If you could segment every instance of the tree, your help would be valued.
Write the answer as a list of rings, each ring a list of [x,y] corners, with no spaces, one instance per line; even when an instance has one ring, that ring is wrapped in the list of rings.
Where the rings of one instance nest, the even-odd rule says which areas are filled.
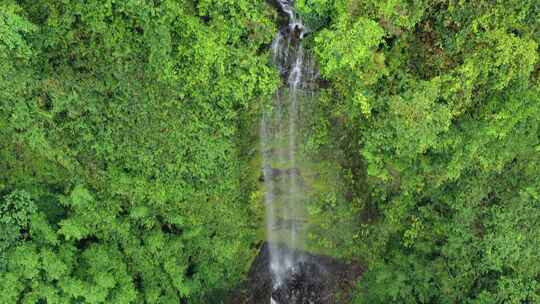
[[[277,84],[277,73],[271,68],[267,53],[259,50],[271,41],[275,29],[272,10],[267,4],[242,1],[227,3],[216,1],[60,1],[10,1],[0,5],[0,70],[0,130],[3,140],[0,144],[2,193],[27,193],[30,200],[7,197],[0,207],[11,208],[10,202],[35,202],[36,210],[24,212],[32,217],[26,224],[7,233],[11,239],[8,250],[6,270],[0,273],[0,303],[70,303],[74,302],[93,303],[205,303],[204,298],[215,290],[233,287],[247,270],[248,265],[237,261],[249,261],[255,253],[251,245],[256,242],[256,227],[250,218],[261,218],[248,207],[250,187],[239,187],[249,167],[242,159],[242,124],[252,117]],[[16,237],[16,229],[28,235]]]
[[[538,75],[538,7],[532,1],[503,3],[438,1],[434,3],[419,1],[335,1],[329,24],[316,34],[312,46],[319,58],[322,74],[331,84],[324,94],[328,108],[327,116],[345,129],[351,150],[344,151],[353,159],[361,155],[366,166],[367,184],[362,182],[364,174],[357,174],[351,187],[354,193],[370,191],[369,198],[363,200],[364,224],[357,225],[358,247],[368,262],[370,270],[360,284],[357,302],[362,303],[522,303],[539,301],[538,281],[540,270],[533,248],[537,248],[540,212],[537,199],[539,159],[538,155],[540,102]]]

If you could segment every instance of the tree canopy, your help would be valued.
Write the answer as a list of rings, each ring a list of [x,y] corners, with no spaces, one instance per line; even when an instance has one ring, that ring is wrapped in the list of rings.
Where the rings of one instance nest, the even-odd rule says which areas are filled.
[[[241,0],[85,0],[3,0],[0,9],[0,303],[219,303],[221,296],[243,280],[262,239],[262,190],[257,182],[260,172],[256,134],[260,113],[280,85],[279,73],[271,62],[269,47],[282,19],[270,2]],[[308,132],[300,145],[312,155],[321,177],[307,201],[310,220],[309,250],[365,263],[368,270],[356,286],[354,303],[536,303],[540,301],[540,10],[539,0],[475,1],[439,0],[297,0],[294,7],[310,29],[303,46],[317,59],[321,79],[309,113]]]
[[[249,196],[240,184],[247,166],[242,160],[241,135],[261,99],[273,92],[277,82],[277,73],[271,68],[265,46],[273,38],[275,12],[266,4],[246,1],[3,1],[0,7],[0,155],[0,225],[4,228],[0,240],[0,303],[159,303],[200,302],[212,290],[230,288],[240,279],[254,253],[256,225],[251,219],[256,215],[247,206]]]
[[[540,178],[540,85],[539,78],[540,8],[537,1],[340,1],[298,1],[306,20],[321,20],[320,16],[329,16],[322,26],[319,22],[311,44],[318,57],[323,77],[330,82],[322,97],[327,110],[323,115],[333,123],[341,126],[348,137],[345,142],[350,159],[361,158],[365,171],[357,170],[352,188],[363,201],[364,220],[357,225],[358,240],[349,246],[366,260],[370,269],[359,285],[357,303],[532,303],[540,301],[540,263],[536,252],[540,245]]]

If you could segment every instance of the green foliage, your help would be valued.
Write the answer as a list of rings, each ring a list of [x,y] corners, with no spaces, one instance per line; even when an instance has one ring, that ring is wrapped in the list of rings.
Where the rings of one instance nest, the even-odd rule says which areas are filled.
[[[315,34],[314,49],[319,58],[322,74],[331,83],[324,93],[327,118],[346,138],[341,146],[350,160],[362,155],[366,175],[356,171],[349,186],[354,195],[349,208],[357,208],[361,200],[363,223],[356,225],[358,255],[366,259],[370,270],[359,285],[356,303],[531,303],[540,301],[539,281],[540,265],[534,253],[540,242],[538,221],[540,210],[535,194],[540,187],[538,177],[540,162],[538,151],[540,127],[540,88],[538,80],[539,10],[534,1],[477,2],[435,1],[350,1],[336,2],[331,13],[332,19],[328,27]],[[344,176],[348,166],[346,162],[342,164]]]
[[[316,53],[321,59],[321,67],[323,75],[331,79],[339,77],[339,74],[345,71],[350,73],[347,80],[354,81],[362,81],[367,84],[372,83],[377,80],[380,75],[377,64],[381,64],[385,60],[372,51],[380,42],[384,33],[383,29],[379,27],[377,23],[371,20],[364,18],[360,18],[353,23],[344,18],[337,23],[335,31],[323,31],[316,36],[315,41],[320,47],[316,49]]]
[[[34,203],[27,192],[20,190],[18,191],[14,191],[4,196],[2,203],[0,205],[0,271],[4,271],[6,266],[8,251],[15,246],[26,237],[30,224],[32,214],[36,211],[36,207]]]
[[[277,74],[270,66],[267,54],[261,51],[271,40],[275,31],[272,9],[266,4],[247,1],[44,1],[0,3],[0,149],[0,191],[9,193],[0,204],[2,220],[7,219],[10,229],[2,229],[0,287],[0,303],[167,303],[205,303],[206,294],[233,286],[245,275],[247,265],[237,261],[251,259],[259,222],[253,224],[252,217],[261,220],[257,210],[250,209],[249,193],[256,190],[253,183],[241,184],[250,168],[241,152],[243,129],[256,115],[260,106],[277,85]]]
[[[21,8],[9,0],[7,3],[2,4],[2,10],[0,14],[0,57],[1,63],[0,68],[2,72],[2,76],[6,77],[6,73],[10,72],[10,69],[21,62],[30,58],[32,54],[31,48],[26,41],[25,36],[36,30],[35,26],[24,18],[18,15],[21,10]],[[3,79],[5,82],[7,79]]]
[[[20,229],[26,229],[28,228],[31,216],[36,210],[35,204],[34,203],[27,192],[19,190],[20,191],[14,191],[4,196],[4,200],[2,205],[0,205],[0,223],[7,225],[11,225],[16,226]]]
[[[296,12],[300,15],[300,17],[305,25],[307,25],[309,31],[314,32],[325,26],[327,26],[331,19],[331,15],[334,1],[320,0],[299,0],[294,3]]]
[[[255,252],[262,225],[261,189],[256,188],[260,168],[253,150],[258,113],[278,84],[278,74],[271,66],[266,50],[276,31],[276,12],[262,1],[114,1],[7,1],[0,3],[0,283],[0,303],[208,303],[241,280]],[[310,248],[343,258],[366,261],[369,270],[359,283],[354,303],[540,303],[540,265],[537,252],[540,247],[540,71],[539,67],[540,11],[537,1],[297,0],[297,10],[312,31],[305,41],[319,61],[323,87],[313,100],[303,150],[317,165],[304,173],[309,186]]]

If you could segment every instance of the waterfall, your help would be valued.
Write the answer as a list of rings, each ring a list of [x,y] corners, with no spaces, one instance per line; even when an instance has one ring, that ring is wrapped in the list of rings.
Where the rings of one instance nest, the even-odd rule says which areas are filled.
[[[287,277],[293,275],[298,269],[303,257],[299,250],[303,249],[305,240],[305,231],[307,220],[307,213],[304,205],[305,193],[302,177],[301,163],[303,159],[299,156],[300,116],[303,104],[310,100],[310,90],[316,77],[316,73],[311,59],[304,50],[301,43],[307,31],[303,23],[296,15],[292,6],[292,0],[278,0],[277,2],[288,21],[287,25],[282,27],[274,39],[271,48],[274,63],[277,67],[285,83],[277,92],[272,106],[263,112],[260,132],[262,156],[262,167],[265,189],[266,226],[270,257],[270,268],[273,278],[273,288],[276,289],[282,285]],[[286,304],[278,303],[273,297],[270,302],[274,304]]]

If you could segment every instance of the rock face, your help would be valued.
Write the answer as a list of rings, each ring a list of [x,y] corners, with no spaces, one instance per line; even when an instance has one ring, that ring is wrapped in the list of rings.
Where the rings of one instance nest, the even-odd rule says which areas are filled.
[[[250,270],[247,282],[236,291],[228,303],[233,304],[263,304],[270,303],[271,296],[277,304],[341,304],[350,303],[352,290],[357,280],[361,275],[364,269],[357,263],[347,263],[326,256],[314,255],[301,252],[296,252],[303,257],[299,265],[278,288],[273,289],[271,274],[269,267],[269,259],[268,244],[264,243]],[[281,246],[279,250],[291,250]]]
[[[300,171],[298,168],[287,168],[283,169],[275,168],[269,168],[269,172],[268,173],[269,177],[275,180],[279,179],[281,177],[297,176],[300,180],[302,177]],[[265,182],[265,178],[264,174],[261,174],[259,178],[260,183],[261,182]]]

